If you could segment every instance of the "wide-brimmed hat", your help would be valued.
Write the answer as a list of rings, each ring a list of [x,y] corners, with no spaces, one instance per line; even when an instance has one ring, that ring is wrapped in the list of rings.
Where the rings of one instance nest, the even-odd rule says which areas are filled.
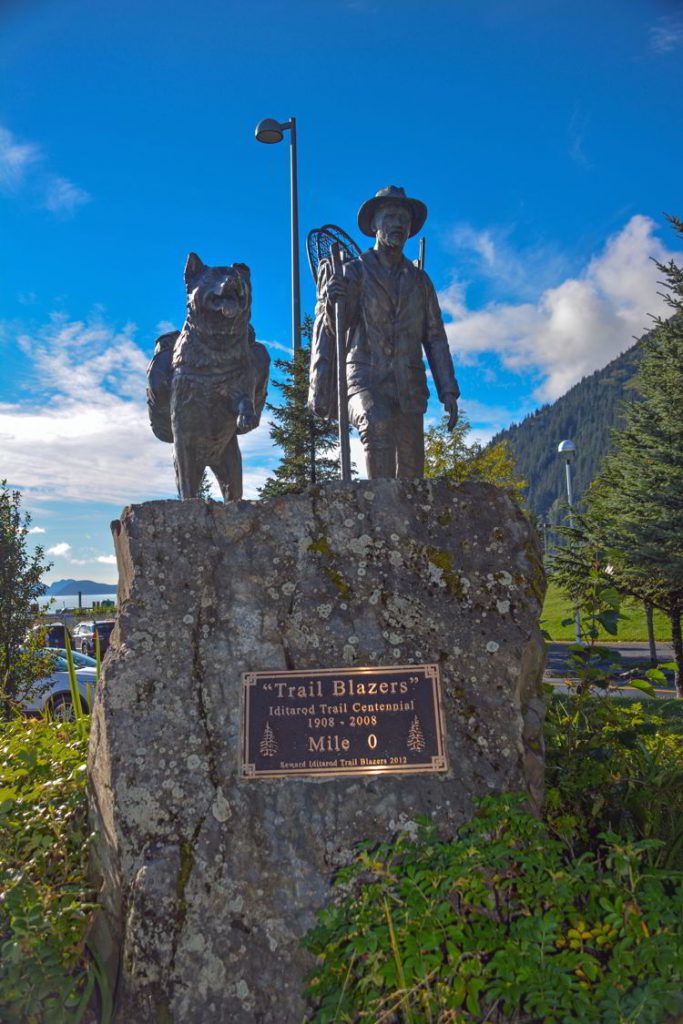
[[[374,237],[375,233],[372,228],[373,217],[377,210],[382,204],[390,203],[402,206],[409,210],[411,217],[411,226],[409,238],[416,235],[422,227],[427,217],[427,206],[419,200],[407,197],[403,188],[392,185],[379,190],[376,195],[364,203],[361,207],[358,214],[358,224],[361,231],[366,235]]]

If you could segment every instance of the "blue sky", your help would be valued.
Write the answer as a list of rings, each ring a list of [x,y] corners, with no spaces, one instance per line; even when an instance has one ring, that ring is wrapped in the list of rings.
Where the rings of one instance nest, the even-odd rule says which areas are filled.
[[[312,310],[315,290],[302,254],[305,233],[324,222],[337,222],[361,241],[355,220],[359,205],[383,185],[397,184],[427,203],[427,268],[439,292],[466,410],[476,437],[484,439],[565,390],[628,347],[662,308],[651,257],[666,258],[673,242],[662,211],[681,215],[683,7],[663,0],[488,0],[344,0],[236,3],[199,0],[192,6],[151,0],[11,0],[0,7],[0,281],[0,474],[20,489],[54,567],[49,576],[115,580],[109,524],[127,503],[174,496],[171,450],[149,430],[144,404],[145,370],[157,334],[184,319],[183,265],[190,249],[212,263],[247,262],[253,271],[253,324],[275,357],[290,346],[289,177],[287,145],[259,146],[252,133],[261,117],[298,118],[303,311]],[[252,496],[278,458],[264,425],[243,442],[247,495]]]

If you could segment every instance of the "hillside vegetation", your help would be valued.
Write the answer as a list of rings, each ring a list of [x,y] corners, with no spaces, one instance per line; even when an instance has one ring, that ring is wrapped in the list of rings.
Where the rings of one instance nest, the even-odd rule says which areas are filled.
[[[621,426],[620,402],[629,399],[632,381],[642,356],[642,342],[640,341],[602,369],[583,379],[554,403],[542,407],[522,421],[497,434],[490,444],[507,441],[515,457],[519,476],[528,483],[527,502],[530,511],[537,516],[549,517],[553,523],[561,519],[559,508],[565,498],[564,464],[557,455],[557,446],[562,440],[571,439],[576,444],[578,455],[572,466],[575,498],[579,498],[597,475],[600,463],[609,447],[612,428]]]

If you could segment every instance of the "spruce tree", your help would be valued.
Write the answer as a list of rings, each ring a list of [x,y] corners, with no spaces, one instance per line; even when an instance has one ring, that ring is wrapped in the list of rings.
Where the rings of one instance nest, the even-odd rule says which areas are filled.
[[[196,493],[195,497],[207,501],[212,500],[211,495],[211,480],[208,469],[205,468]],[[176,480],[176,486],[178,499],[181,500],[181,496],[177,478]]]
[[[259,497],[267,498],[290,493],[300,493],[310,484],[340,478],[338,459],[335,451],[338,440],[337,424],[312,415],[307,406],[309,382],[310,351],[313,323],[311,316],[306,316],[302,328],[302,334],[309,342],[288,360],[276,360],[275,365],[283,375],[281,380],[271,382],[282,393],[283,403],[277,406],[267,403],[266,407],[272,415],[270,436],[282,453],[281,463],[259,491]]]
[[[202,500],[208,501],[212,500],[211,495],[211,481],[208,474],[208,471],[205,469],[198,488],[197,497]]]
[[[677,664],[676,681],[679,696],[683,696],[683,642],[681,636],[681,615],[683,611],[683,270],[673,262],[659,265],[668,293],[665,299],[674,312],[668,320],[656,319],[654,331],[645,340],[645,351],[635,383],[637,394],[625,409],[625,426],[613,434],[613,450],[606,457],[588,500],[588,514],[594,536],[610,552],[614,567],[623,588],[666,610],[670,618],[675,659]],[[675,218],[669,218],[675,230],[683,235],[683,224]]]

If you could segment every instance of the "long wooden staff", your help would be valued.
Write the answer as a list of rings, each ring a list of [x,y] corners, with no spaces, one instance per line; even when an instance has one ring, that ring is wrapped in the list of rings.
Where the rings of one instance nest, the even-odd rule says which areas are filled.
[[[348,483],[351,479],[347,383],[346,374],[346,328],[345,303],[338,299],[335,303],[335,323],[337,366],[337,387],[341,476],[343,481]],[[344,268],[339,244],[334,241],[330,251],[334,276],[343,276]]]

